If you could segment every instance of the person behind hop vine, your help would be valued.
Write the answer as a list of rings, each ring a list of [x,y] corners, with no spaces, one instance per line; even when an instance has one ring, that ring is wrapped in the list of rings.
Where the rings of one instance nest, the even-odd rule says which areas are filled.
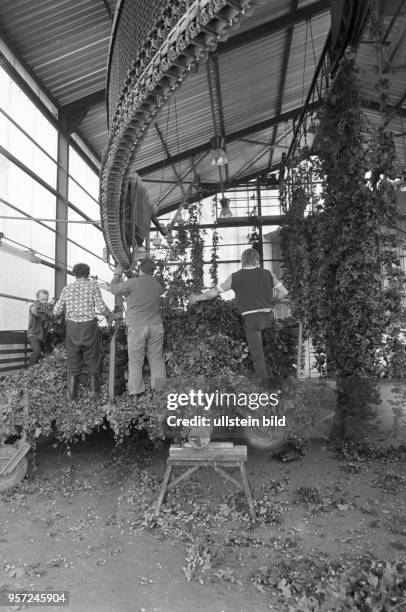
[[[78,384],[78,379],[83,362],[88,372],[91,395],[95,396],[99,391],[98,371],[100,360],[100,351],[96,311],[108,318],[112,315],[102,298],[100,288],[94,280],[89,279],[90,269],[86,263],[78,263],[73,267],[72,271],[76,278],[74,282],[64,287],[54,309],[54,316],[60,316],[65,309],[66,331],[67,372],[67,391],[68,401],[76,399]]]
[[[29,320],[27,334],[27,338],[32,350],[28,363],[28,367],[36,364],[40,358],[41,352],[41,343],[44,339],[45,335],[45,331],[40,314],[41,305],[48,305],[49,293],[46,289],[37,290],[36,299],[33,304],[30,305],[29,310]]]
[[[283,285],[270,270],[266,270],[260,267],[259,254],[255,249],[250,248],[243,251],[241,257],[241,269],[231,275],[222,283],[200,295],[193,294],[189,295],[189,303],[192,305],[202,301],[213,299],[221,293],[232,289],[235,293],[237,307],[243,318],[245,333],[256,377],[260,379],[268,379],[268,374],[266,366],[263,346],[262,331],[272,325],[273,317],[272,311],[274,302],[274,289],[279,299],[287,295],[287,291]]]

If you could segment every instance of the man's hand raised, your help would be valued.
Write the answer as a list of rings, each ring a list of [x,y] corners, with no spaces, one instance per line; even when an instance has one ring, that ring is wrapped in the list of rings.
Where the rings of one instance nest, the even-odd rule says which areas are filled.
[[[193,294],[190,294],[188,299],[189,301],[189,305],[194,305],[198,302],[197,295],[192,293]]]

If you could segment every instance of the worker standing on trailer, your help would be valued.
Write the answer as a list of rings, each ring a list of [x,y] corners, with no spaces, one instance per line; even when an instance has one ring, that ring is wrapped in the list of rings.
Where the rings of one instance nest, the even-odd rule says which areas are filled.
[[[113,294],[127,297],[127,313],[126,318],[128,342],[128,392],[132,406],[137,406],[138,396],[145,391],[143,375],[143,366],[146,354],[151,372],[151,388],[156,388],[159,380],[166,378],[166,372],[163,349],[164,329],[160,309],[161,295],[164,289],[153,275],[156,265],[152,259],[146,258],[141,260],[138,276],[121,282],[123,269],[120,265],[116,266],[110,289]]]
[[[272,313],[274,296],[274,288],[277,292],[278,298],[282,298],[287,294],[287,290],[271,271],[260,268],[259,252],[252,247],[243,251],[241,258],[241,269],[231,275],[222,283],[200,295],[191,294],[188,302],[192,305],[198,302],[213,299],[221,293],[232,289],[235,293],[237,306],[243,318],[246,337],[256,377],[260,379],[268,378],[263,347],[262,331],[271,326],[273,319]]]
[[[108,318],[111,314],[110,310],[104,302],[102,298],[100,289],[94,280],[89,279],[90,269],[86,263],[79,263],[73,266],[72,271],[76,278],[74,282],[64,287],[54,309],[54,316],[60,316],[65,309],[66,333],[67,371],[67,396],[69,401],[73,401],[77,396],[78,380],[83,361],[88,373],[91,395],[96,396],[99,391],[98,373],[100,362],[100,350],[96,312],[103,314]]]
[[[49,292],[45,289],[37,290],[36,299],[34,303],[29,306],[29,320],[27,334],[27,338],[32,350],[28,364],[28,367],[37,364],[41,354],[41,342],[44,340],[45,332],[42,320],[40,314],[41,306],[45,307],[49,305],[51,314],[52,305],[48,303],[49,297]]]

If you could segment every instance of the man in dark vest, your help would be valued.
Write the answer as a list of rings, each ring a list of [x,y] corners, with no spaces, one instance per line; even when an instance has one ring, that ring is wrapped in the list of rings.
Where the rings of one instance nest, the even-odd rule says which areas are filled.
[[[192,294],[189,298],[189,303],[194,304],[201,301],[213,299],[221,293],[232,289],[235,293],[237,307],[243,318],[246,337],[256,377],[262,379],[267,378],[268,374],[265,362],[263,346],[262,331],[271,325],[273,318],[272,311],[274,300],[274,288],[281,299],[288,293],[283,285],[271,271],[260,268],[259,255],[255,249],[250,248],[243,251],[241,258],[241,269],[228,277],[226,281],[200,295]]]

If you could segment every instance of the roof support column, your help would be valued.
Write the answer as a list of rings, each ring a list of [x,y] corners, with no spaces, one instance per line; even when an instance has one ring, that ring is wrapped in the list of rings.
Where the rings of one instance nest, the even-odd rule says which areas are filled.
[[[69,179],[68,175],[69,171],[69,134],[68,130],[60,130],[58,132],[57,166],[57,181],[56,185],[57,189],[56,204],[56,219],[61,220],[56,222],[55,249],[55,297],[59,298],[61,292],[67,281],[67,256],[68,220],[68,193]]]
[[[262,221],[262,214],[261,191],[261,184],[258,176],[256,185],[257,197],[257,206],[258,218]],[[261,221],[258,228],[259,238],[259,248],[260,264],[262,268],[264,264],[263,251],[263,229]]]

